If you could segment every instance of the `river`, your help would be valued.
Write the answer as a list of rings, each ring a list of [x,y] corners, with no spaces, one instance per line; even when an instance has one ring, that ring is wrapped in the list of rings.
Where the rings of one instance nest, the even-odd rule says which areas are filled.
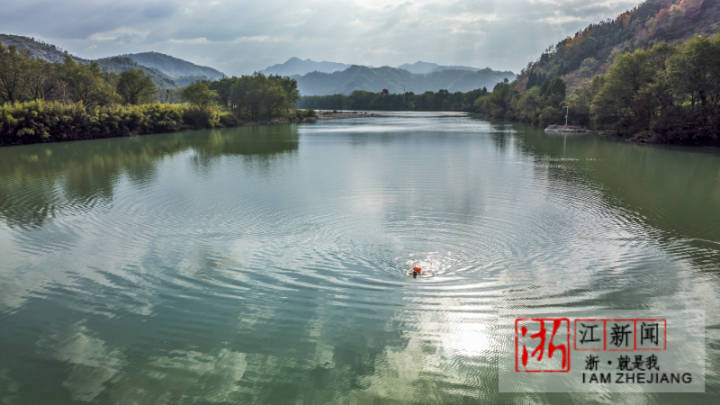
[[[454,113],[393,113],[383,117],[327,121],[296,126],[255,127],[1,148],[0,159],[0,404],[368,403],[373,402],[414,403],[716,403],[720,390],[720,157],[719,151],[636,145],[592,135],[553,136],[522,126],[495,124]],[[671,311],[704,308],[707,357],[705,395],[657,394],[597,397],[574,394],[505,394],[498,392],[498,358],[508,349],[498,334],[498,316],[503,313],[627,310]],[[415,265],[423,266],[422,276],[414,280],[407,272]]]

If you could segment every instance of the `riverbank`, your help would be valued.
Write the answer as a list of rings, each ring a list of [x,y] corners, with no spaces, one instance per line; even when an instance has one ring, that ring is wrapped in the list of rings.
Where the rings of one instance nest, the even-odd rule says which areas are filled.
[[[584,134],[594,132],[588,128],[577,126],[567,125],[550,125],[544,129],[544,132],[550,134]]]
[[[349,111],[327,110],[315,110],[316,118],[318,120],[348,119],[351,118],[361,118],[378,117],[381,115],[374,113],[362,111]]]
[[[117,105],[88,107],[81,103],[65,103],[37,100],[20,103],[8,103],[0,106],[0,146],[120,137],[173,132],[195,129],[225,128],[249,125],[313,122],[315,118],[313,111],[293,111],[281,116],[272,117],[265,121],[249,121],[213,106],[203,106],[187,104],[165,104],[157,103],[137,105]]]

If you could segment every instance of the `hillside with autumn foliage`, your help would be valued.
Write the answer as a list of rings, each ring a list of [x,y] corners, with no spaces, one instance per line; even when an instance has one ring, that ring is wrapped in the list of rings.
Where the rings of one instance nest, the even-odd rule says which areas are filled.
[[[635,8],[624,13],[613,19],[593,24],[547,49],[536,62],[531,63],[523,70],[516,83],[516,88],[521,91],[541,83],[549,78],[558,77],[563,79],[571,91],[589,84],[593,77],[606,71],[618,55],[639,49],[647,49],[658,43],[665,42],[673,43],[686,40],[697,34],[712,34],[720,31],[720,0],[648,0]]]
[[[492,91],[478,97],[472,109],[487,118],[519,121],[539,126],[567,123],[592,129],[605,131],[633,141],[658,143],[720,146],[720,0],[648,0],[639,6],[612,20],[593,25],[548,49],[537,62],[530,63],[514,83],[499,83]]]

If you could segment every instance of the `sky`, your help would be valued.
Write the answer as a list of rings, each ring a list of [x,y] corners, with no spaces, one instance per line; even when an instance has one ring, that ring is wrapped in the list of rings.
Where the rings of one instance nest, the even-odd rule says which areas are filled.
[[[81,57],[96,58],[134,52],[157,51],[216,68],[231,76],[249,73],[294,57],[376,66],[395,66],[420,60],[444,64],[458,64],[518,72],[550,45],[594,22],[612,17],[639,4],[639,0],[276,0],[3,0],[0,15],[0,31],[4,33],[32,36]]]

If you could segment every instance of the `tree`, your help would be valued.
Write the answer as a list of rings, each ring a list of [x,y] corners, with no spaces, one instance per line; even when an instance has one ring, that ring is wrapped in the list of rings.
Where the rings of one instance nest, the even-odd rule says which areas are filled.
[[[696,143],[716,143],[720,135],[720,34],[710,38],[703,36],[697,36],[681,45],[677,53],[669,57],[667,64],[667,88],[671,89],[674,100],[678,105],[670,114],[663,116],[660,125],[661,129],[669,134],[668,139],[676,140],[681,138],[683,142]]]
[[[651,64],[651,51],[640,50],[618,56],[604,77],[604,82],[592,102],[591,111],[595,124],[601,128],[612,129],[622,134],[632,134],[649,129],[653,107],[653,99],[649,95],[647,87],[655,82],[657,77],[657,67]]]
[[[133,69],[122,72],[119,76],[116,87],[118,93],[122,98],[123,102],[127,104],[140,104],[152,102],[155,98],[156,88],[150,77],[140,70]]]
[[[29,52],[18,52],[13,45],[6,49],[0,42],[0,101],[7,101],[12,102],[22,100],[26,97],[27,87],[27,79],[26,72],[28,68]]]
[[[185,87],[181,93],[183,98],[193,104],[205,107],[209,106],[214,103],[218,96],[217,92],[209,88],[207,81],[199,81]]]
[[[560,77],[556,77],[546,81],[542,84],[540,92],[543,98],[545,98],[547,104],[551,106],[558,106],[562,103],[565,98],[566,94],[566,86],[564,81]]]
[[[297,103],[299,99],[299,91],[297,87],[297,81],[289,77],[274,76],[272,79],[279,83],[283,89],[286,94],[287,104],[288,102],[288,107],[294,107]]]
[[[228,107],[232,109],[232,87],[235,82],[238,79],[234,77],[232,78],[224,78],[210,83],[209,88],[217,92],[219,101],[222,106]]]
[[[516,92],[511,84],[506,81],[499,83],[494,87],[493,92],[478,98],[474,104],[476,111],[485,114],[489,117],[503,119],[513,119],[513,103],[516,97]]]
[[[714,57],[709,53],[697,52],[699,59],[693,60],[692,52],[678,51],[677,47],[661,43],[648,50],[642,50],[618,56],[606,74],[599,79],[602,83],[594,96],[590,107],[592,119],[597,127],[615,130],[620,135],[646,139],[687,142],[692,138],[714,136],[714,131],[708,121],[713,115],[709,112],[693,117],[695,100],[711,100],[706,96],[718,88],[716,83],[707,80],[712,74],[713,64],[701,59]],[[690,112],[684,111],[683,102],[691,103]],[[691,41],[679,48],[683,49],[696,41]],[[704,47],[702,40],[695,43]]]
[[[521,95],[516,104],[516,108],[518,112],[518,118],[523,121],[527,122],[534,125],[538,125],[539,121],[540,113],[544,104],[544,102],[540,94],[540,89],[538,86],[534,86]]]
[[[107,80],[105,75],[102,71],[97,63],[93,62],[88,65],[76,63],[71,57],[66,56],[64,62],[59,68],[58,77],[61,89],[59,97],[63,101],[83,102],[87,105],[106,105],[119,101],[119,97],[112,86]]]
[[[703,36],[697,36],[685,43],[676,54],[669,58],[667,65],[669,85],[680,101],[689,101],[693,110],[698,103],[704,110],[708,105],[720,103],[720,36],[710,38]]]
[[[248,113],[248,92],[250,88],[251,77],[244,76],[240,78],[233,78],[230,88],[230,93],[229,97],[231,110],[238,113]]]
[[[27,73],[28,75],[28,99],[41,99],[50,100],[58,98],[58,91],[59,89],[57,75],[57,65],[53,63],[49,63],[44,61],[30,59]]]

